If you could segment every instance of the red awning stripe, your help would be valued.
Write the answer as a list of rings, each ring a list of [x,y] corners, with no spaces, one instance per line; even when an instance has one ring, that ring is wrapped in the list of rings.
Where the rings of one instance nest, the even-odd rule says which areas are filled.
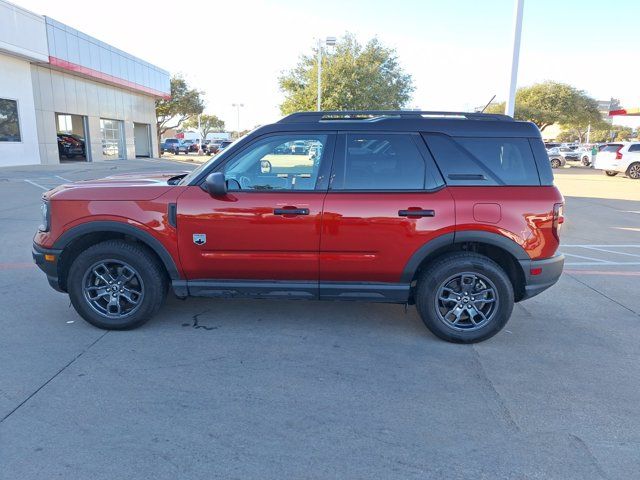
[[[61,69],[70,71],[105,82],[116,85],[143,92],[150,95],[166,99],[170,98],[169,94],[117,77],[86,67],[54,57],[49,56],[49,63],[52,65]]]

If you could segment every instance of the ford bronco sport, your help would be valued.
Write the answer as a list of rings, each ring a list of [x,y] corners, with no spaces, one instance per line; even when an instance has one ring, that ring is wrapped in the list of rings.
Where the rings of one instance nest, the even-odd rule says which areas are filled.
[[[452,342],[478,342],[494,335],[507,323],[515,303],[538,294],[558,281],[565,260],[557,252],[563,215],[563,198],[553,183],[553,176],[539,130],[531,123],[515,121],[508,116],[470,113],[392,111],[295,113],[252,132],[189,174],[123,175],[59,186],[43,195],[43,222],[34,238],[33,257],[55,289],[68,293],[77,312],[90,323],[103,329],[130,329],[144,324],[160,307],[170,287],[179,298],[188,296],[347,300],[415,304],[426,326],[438,337]]]

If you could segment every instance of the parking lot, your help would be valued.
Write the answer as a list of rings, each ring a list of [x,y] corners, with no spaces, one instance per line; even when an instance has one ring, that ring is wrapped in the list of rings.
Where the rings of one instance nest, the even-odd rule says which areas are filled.
[[[31,259],[31,240],[40,219],[40,193],[61,183],[130,171],[191,169],[192,165],[164,160],[131,160],[0,169],[0,432],[0,479],[64,478],[243,479],[290,479],[317,478],[364,479],[419,478],[636,479],[640,466],[640,182],[579,167],[556,170],[556,182],[566,198],[566,222],[562,232],[565,272],[557,286],[516,306],[508,326],[494,338],[476,345],[454,345],[438,340],[427,331],[413,307],[359,303],[186,299],[170,298],[160,314],[141,328],[130,332],[104,332],[85,323],[69,305],[68,297],[52,290]]]

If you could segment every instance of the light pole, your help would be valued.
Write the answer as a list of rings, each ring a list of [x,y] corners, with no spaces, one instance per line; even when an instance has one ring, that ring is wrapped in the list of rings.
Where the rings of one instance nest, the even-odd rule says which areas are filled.
[[[245,106],[241,103],[234,103],[233,102],[232,107],[235,107],[237,111],[237,128],[238,138],[240,135],[240,108]]]
[[[317,44],[317,61],[318,65],[317,72],[317,111],[321,111],[321,94],[322,96],[321,87],[322,58],[322,52],[323,44],[322,40],[318,37]],[[336,43],[336,37],[326,37],[324,44],[327,46],[334,46]]]
[[[513,117],[515,109],[515,99],[516,93],[518,68],[522,26],[523,10],[524,0],[515,0],[514,32],[512,58],[511,69],[511,74],[508,98],[505,108],[505,114]]]

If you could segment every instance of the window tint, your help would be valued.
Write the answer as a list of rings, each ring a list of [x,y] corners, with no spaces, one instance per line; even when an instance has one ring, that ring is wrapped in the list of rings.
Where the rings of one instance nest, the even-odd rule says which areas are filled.
[[[640,144],[632,144],[629,148],[628,152],[640,152]]]
[[[337,169],[336,178],[332,184],[332,189],[337,190],[419,190],[424,189],[425,175],[425,163],[414,142],[410,135],[396,134],[347,134],[343,162]]]
[[[616,152],[624,145],[620,144],[608,144],[604,146],[603,146],[600,151],[603,152]]]
[[[444,135],[434,134],[426,134],[425,138],[434,156],[448,183],[452,185],[541,185],[538,172],[529,141],[525,138],[480,138],[460,137],[452,138]]]
[[[19,124],[17,102],[16,100],[4,99],[0,98],[0,142],[20,142],[21,138]]]
[[[327,141],[327,135],[277,135],[260,140],[241,153],[226,166],[224,171],[230,190],[264,191],[279,190],[314,190],[321,161],[324,154]]]
[[[458,142],[507,185],[539,185],[540,183],[536,166],[528,139],[520,138],[457,138]]]

